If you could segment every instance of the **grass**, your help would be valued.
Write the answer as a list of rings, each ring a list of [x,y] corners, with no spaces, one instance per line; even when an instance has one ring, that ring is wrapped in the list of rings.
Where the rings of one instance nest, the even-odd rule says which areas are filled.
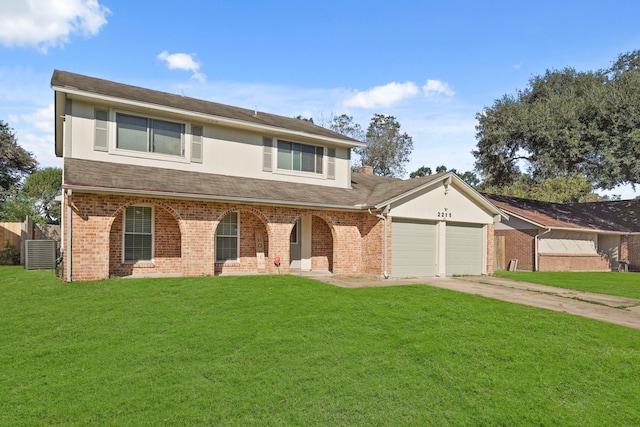
[[[576,290],[631,298],[640,299],[640,274],[634,273],[602,272],[535,272],[517,271],[513,272],[505,271],[499,271],[494,274],[499,277],[515,280],[547,285]]]
[[[114,280],[94,282],[61,283],[49,272],[33,272],[14,267],[0,267],[0,425],[394,425],[581,426],[640,425],[640,331],[586,319],[420,285],[359,289],[342,289],[311,280],[288,276]]]

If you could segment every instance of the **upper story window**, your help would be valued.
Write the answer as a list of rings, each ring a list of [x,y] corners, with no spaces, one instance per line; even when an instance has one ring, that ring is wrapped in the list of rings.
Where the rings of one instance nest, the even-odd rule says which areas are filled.
[[[277,165],[278,169],[307,172],[323,174],[323,147],[309,145],[279,140],[277,150]]]
[[[135,116],[126,114],[116,113],[116,148],[121,149],[178,156],[183,156],[184,152],[183,137],[185,128],[184,124],[149,118]]]

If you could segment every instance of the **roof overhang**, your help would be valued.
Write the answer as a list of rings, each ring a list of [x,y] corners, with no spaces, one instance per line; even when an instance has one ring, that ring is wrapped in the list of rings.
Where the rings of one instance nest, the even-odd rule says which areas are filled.
[[[194,200],[200,200],[224,202],[239,203],[254,205],[265,205],[294,207],[311,208],[323,210],[362,211],[369,207],[362,205],[331,205],[315,203],[285,200],[262,199],[227,196],[220,196],[192,193],[183,193],[117,188],[90,186],[67,184],[62,184],[62,190],[70,189],[75,193],[95,193],[121,195],[141,196],[141,195],[149,197]]]
[[[141,108],[178,116],[201,122],[215,124],[223,126],[286,137],[308,140],[321,141],[334,145],[352,148],[365,146],[364,142],[350,141],[301,131],[297,131],[279,127],[258,124],[236,119],[229,118],[147,102],[131,100],[125,98],[112,96],[86,91],[71,87],[52,85],[56,95],[56,119],[65,109],[66,97],[79,100],[96,101],[114,106]],[[62,109],[58,110],[58,98],[62,99]],[[58,133],[56,133],[56,150],[58,143]],[[62,130],[60,130],[60,140],[62,140]],[[56,121],[56,132],[58,127]]]
[[[54,114],[55,136],[55,155],[58,157],[63,157],[63,140],[64,134],[63,130],[66,111],[66,93],[62,92],[54,91]]]
[[[509,213],[509,215],[520,220],[528,223],[532,225],[537,228],[553,231],[560,231],[583,232],[602,234],[625,235],[640,234],[640,233],[624,231],[615,231],[581,227],[566,227],[546,225],[539,223],[507,210]]]

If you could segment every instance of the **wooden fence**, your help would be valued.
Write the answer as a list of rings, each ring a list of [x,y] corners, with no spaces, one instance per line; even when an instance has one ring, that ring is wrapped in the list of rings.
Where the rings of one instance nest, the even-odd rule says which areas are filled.
[[[24,265],[24,249],[26,240],[55,240],[58,248],[60,245],[60,225],[46,225],[34,223],[29,217],[23,222],[0,222],[0,251],[5,250],[8,245],[13,245],[17,250],[20,255],[20,263]]]

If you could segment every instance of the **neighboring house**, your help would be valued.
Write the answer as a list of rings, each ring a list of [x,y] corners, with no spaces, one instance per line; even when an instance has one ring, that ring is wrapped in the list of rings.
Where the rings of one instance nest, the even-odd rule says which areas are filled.
[[[546,271],[609,271],[617,268],[620,260],[630,263],[630,269],[640,270],[640,204],[636,200],[601,202],[557,204],[504,196],[488,195],[486,197],[509,215],[509,219],[495,226],[495,236],[497,248],[504,244],[504,252],[505,259],[502,264],[507,267],[511,260],[517,259],[517,268],[521,270]]]
[[[89,280],[123,276],[191,276],[225,274],[286,273],[298,270],[326,271],[343,275],[373,274],[397,277],[492,273],[493,267],[493,226],[505,214],[451,172],[406,181],[351,172],[350,150],[364,144],[306,121],[136,87],[56,70],[51,82],[55,95],[56,156],[64,157],[63,178],[64,201],[62,226],[65,280]]]

